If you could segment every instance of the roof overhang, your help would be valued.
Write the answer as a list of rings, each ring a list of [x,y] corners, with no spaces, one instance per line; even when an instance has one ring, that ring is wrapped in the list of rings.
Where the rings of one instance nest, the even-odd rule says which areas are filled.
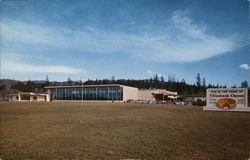
[[[130,87],[131,86],[127,86],[116,84],[108,84],[106,85],[81,85],[67,86],[46,86],[43,88],[48,89],[63,88],[83,88],[81,87],[85,88],[89,88],[100,87],[124,87],[122,86],[126,87]]]
[[[36,96],[45,96],[49,94],[39,93],[25,92],[18,92],[20,93],[12,94],[7,94],[8,96],[12,96],[23,95]]]

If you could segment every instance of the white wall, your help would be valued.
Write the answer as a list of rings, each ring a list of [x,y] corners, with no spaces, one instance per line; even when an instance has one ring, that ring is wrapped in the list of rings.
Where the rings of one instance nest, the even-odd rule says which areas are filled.
[[[127,101],[129,99],[137,100],[138,98],[138,88],[130,87],[126,86],[122,86],[123,88],[123,101]]]
[[[30,100],[21,100],[21,98],[20,94],[16,94],[18,95],[12,95],[8,96],[8,100],[11,101],[18,101],[29,102],[27,101],[34,102],[45,101],[45,96],[46,98],[46,102],[49,102],[50,100],[50,95],[42,95],[38,96],[40,95],[30,95]],[[34,96],[37,98],[35,100]],[[18,97],[19,99],[16,98]]]
[[[13,96],[9,96],[8,100],[9,98],[9,101],[18,101],[17,97],[19,96],[17,95]]]
[[[46,102],[49,102],[50,100],[50,95],[46,95]]]
[[[138,100],[154,100],[154,98],[152,94],[152,90],[139,90],[138,93]]]

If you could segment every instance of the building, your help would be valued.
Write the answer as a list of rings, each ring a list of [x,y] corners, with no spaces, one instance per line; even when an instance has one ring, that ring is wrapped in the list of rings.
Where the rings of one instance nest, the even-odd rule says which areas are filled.
[[[107,85],[92,85],[64,86],[46,86],[45,89],[47,89],[47,93],[51,96],[51,100],[57,101],[60,100],[74,100],[95,101],[126,101],[130,99],[132,99],[137,100],[138,92],[138,88],[121,85],[115,84],[109,84]]]
[[[178,98],[177,93],[178,92],[173,92],[165,90],[166,89],[141,89],[140,91],[139,89],[138,96],[138,100],[147,100],[158,101],[175,100]]]
[[[116,84],[109,84],[107,85],[92,85],[64,86],[46,86],[45,89],[47,89],[49,95],[51,95],[51,100],[57,101],[60,100],[71,100],[98,101],[118,101],[139,100],[144,100],[161,101],[177,99],[178,98],[177,93],[178,92],[172,92],[165,90],[161,89],[147,90],[138,90],[138,88],[127,86]]]
[[[38,102],[42,101],[46,102],[50,101],[50,97],[49,94],[41,94],[37,93],[25,92],[20,92],[16,94],[8,94],[7,97],[9,101],[14,101],[29,102]]]

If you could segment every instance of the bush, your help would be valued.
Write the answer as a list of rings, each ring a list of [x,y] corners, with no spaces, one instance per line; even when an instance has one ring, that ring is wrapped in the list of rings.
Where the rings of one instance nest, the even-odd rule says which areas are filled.
[[[201,101],[203,100],[199,99],[198,100],[193,102],[192,104],[194,105],[201,106],[206,106],[206,101]]]

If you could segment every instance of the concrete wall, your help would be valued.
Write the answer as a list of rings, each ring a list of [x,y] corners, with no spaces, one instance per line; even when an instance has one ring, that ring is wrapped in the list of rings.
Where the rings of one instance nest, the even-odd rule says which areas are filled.
[[[48,95],[34,95],[36,96],[31,95],[30,100],[31,101],[42,102],[40,101],[45,102],[49,102],[50,100],[50,96]],[[37,99],[34,98],[35,96],[36,98]]]
[[[46,102],[50,102],[50,95],[46,95]]]
[[[154,100],[154,98],[152,94],[152,90],[139,90],[138,93],[138,100]]]
[[[37,101],[45,101],[45,97],[47,96],[37,96]]]
[[[21,99],[21,95],[19,94],[15,95],[9,95],[8,98],[9,101],[14,101],[29,102],[35,102],[44,101],[49,102],[50,100],[50,95],[29,95],[30,99],[29,100],[25,100]]]
[[[130,99],[137,100],[138,98],[138,88],[130,87],[126,86],[122,86],[123,88],[123,101],[126,101]]]
[[[47,94],[51,95],[51,89],[47,89]]]
[[[11,101],[19,101],[17,97],[18,97],[18,95],[14,95],[12,96],[8,96],[8,100]]]

